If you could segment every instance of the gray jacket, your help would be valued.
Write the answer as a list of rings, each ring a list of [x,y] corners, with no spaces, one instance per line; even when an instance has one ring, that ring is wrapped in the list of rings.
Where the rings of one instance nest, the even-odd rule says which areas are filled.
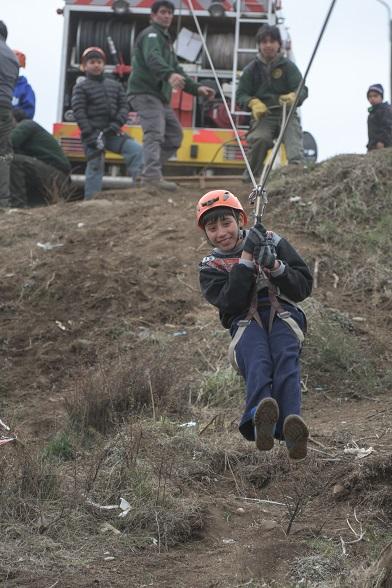
[[[0,108],[6,108],[11,110],[12,106],[12,100],[13,92],[19,73],[19,63],[13,51],[9,48],[4,39],[0,37]]]

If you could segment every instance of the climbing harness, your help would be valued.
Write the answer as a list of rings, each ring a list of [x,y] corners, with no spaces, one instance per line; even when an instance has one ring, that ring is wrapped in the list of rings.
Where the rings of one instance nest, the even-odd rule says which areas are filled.
[[[306,324],[305,312],[294,302],[280,292],[278,288],[271,283],[264,275],[263,279],[259,276],[256,286],[251,305],[245,318],[237,322],[237,329],[230,343],[228,351],[228,358],[233,368],[239,373],[240,372],[236,358],[235,349],[246,329],[250,325],[252,320],[256,321],[260,328],[264,329],[257,307],[257,291],[264,288],[268,288],[268,293],[269,301],[266,305],[270,308],[268,331],[270,334],[273,322],[275,316],[287,324],[298,340],[300,346],[302,346],[305,337],[304,333],[289,311],[282,306],[279,299],[283,300],[301,311],[304,315]]]

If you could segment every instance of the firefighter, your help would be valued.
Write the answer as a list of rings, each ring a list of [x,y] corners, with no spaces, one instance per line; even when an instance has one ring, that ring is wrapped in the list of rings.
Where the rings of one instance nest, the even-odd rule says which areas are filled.
[[[36,102],[35,94],[26,77],[22,75],[19,75],[13,92],[12,105],[13,110],[21,109],[23,111],[27,118],[32,119],[34,118]],[[26,68],[26,57],[24,53],[18,50],[14,50],[15,55],[18,60],[20,68]]]
[[[302,78],[297,66],[281,53],[282,43],[279,27],[265,25],[256,36],[259,52],[256,58],[244,69],[239,82],[237,93],[237,100],[243,109],[249,108],[251,112],[251,123],[247,138],[249,146],[248,158],[253,173],[256,179],[261,176],[264,160],[268,151],[273,145],[273,141],[279,135],[282,118],[282,104],[286,103],[289,108],[296,99],[296,91]],[[289,164],[302,164],[304,160],[302,128],[297,113],[293,113],[283,138]],[[309,94],[305,85],[299,97],[298,103],[299,107]],[[246,183],[250,181],[249,174],[245,172],[243,178]]]
[[[82,54],[82,64],[86,77],[81,79],[74,87],[72,95],[72,107],[75,119],[79,126],[87,160],[84,199],[89,200],[102,189],[102,183],[105,161],[105,150],[108,149],[123,156],[126,164],[127,174],[132,178],[134,187],[142,169],[142,147],[135,141],[121,130],[128,117],[128,107],[125,92],[118,81],[104,76],[104,69],[106,58],[104,51],[98,47],[89,47]]]
[[[290,458],[296,460],[304,459],[307,453],[308,427],[300,416],[301,400],[299,355],[305,327],[305,316],[296,304],[310,295],[312,287],[312,278],[309,268],[289,242],[274,232],[266,232],[260,222],[248,231],[244,230],[247,218],[240,201],[230,192],[223,190],[213,190],[202,196],[197,205],[196,212],[198,226],[203,230],[213,250],[200,264],[200,283],[203,294],[207,301],[218,308],[222,325],[229,330],[233,339],[230,347],[231,359],[246,381],[246,405],[239,427],[241,433],[247,440],[255,441],[257,448],[262,451],[272,449],[275,438],[285,440]]]
[[[13,157],[10,137],[13,126],[12,107],[12,96],[13,92],[19,72],[19,64],[14,53],[8,46],[6,42],[8,31],[4,22],[0,20],[0,207],[10,207],[10,165]]]
[[[176,183],[164,180],[162,174],[162,167],[167,160],[176,153],[182,142],[182,128],[173,110],[170,105],[172,90],[183,90],[191,94],[213,99],[215,93],[213,89],[196,83],[187,75],[180,66],[173,48],[169,28],[173,20],[175,6],[169,0],[158,0],[151,5],[151,25],[142,31],[136,39],[132,61],[132,71],[128,83],[128,95],[131,109],[138,112],[144,136],[143,142],[144,158],[143,183],[168,191],[176,191]]]
[[[369,151],[392,146],[392,109],[388,102],[383,101],[384,91],[382,84],[373,84],[368,88],[367,95],[367,99],[371,105],[368,110],[368,139],[367,150]]]

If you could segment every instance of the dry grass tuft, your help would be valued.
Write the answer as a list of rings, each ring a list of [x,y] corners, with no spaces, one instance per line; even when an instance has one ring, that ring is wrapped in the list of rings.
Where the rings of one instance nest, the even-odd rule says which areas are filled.
[[[106,369],[102,368],[92,373],[88,372],[79,380],[73,392],[65,399],[65,405],[71,428],[80,433],[85,433],[92,429],[104,435],[131,416],[144,414],[156,419],[163,411],[168,412],[179,410],[181,401],[185,402],[184,397],[176,394],[176,385],[178,381],[176,374],[176,368],[164,347],[160,347],[139,355],[131,365],[123,360],[119,361],[116,366]]]

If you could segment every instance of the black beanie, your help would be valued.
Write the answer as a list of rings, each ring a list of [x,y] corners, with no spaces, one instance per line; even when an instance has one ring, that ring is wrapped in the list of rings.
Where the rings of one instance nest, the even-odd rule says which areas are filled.
[[[0,37],[1,37],[5,40],[7,39],[8,35],[8,31],[7,27],[3,21],[1,19],[0,21]]]
[[[367,93],[367,97],[369,94],[369,92],[375,92],[381,95],[382,99],[384,96],[384,90],[382,85],[380,84],[373,84],[368,88]]]

